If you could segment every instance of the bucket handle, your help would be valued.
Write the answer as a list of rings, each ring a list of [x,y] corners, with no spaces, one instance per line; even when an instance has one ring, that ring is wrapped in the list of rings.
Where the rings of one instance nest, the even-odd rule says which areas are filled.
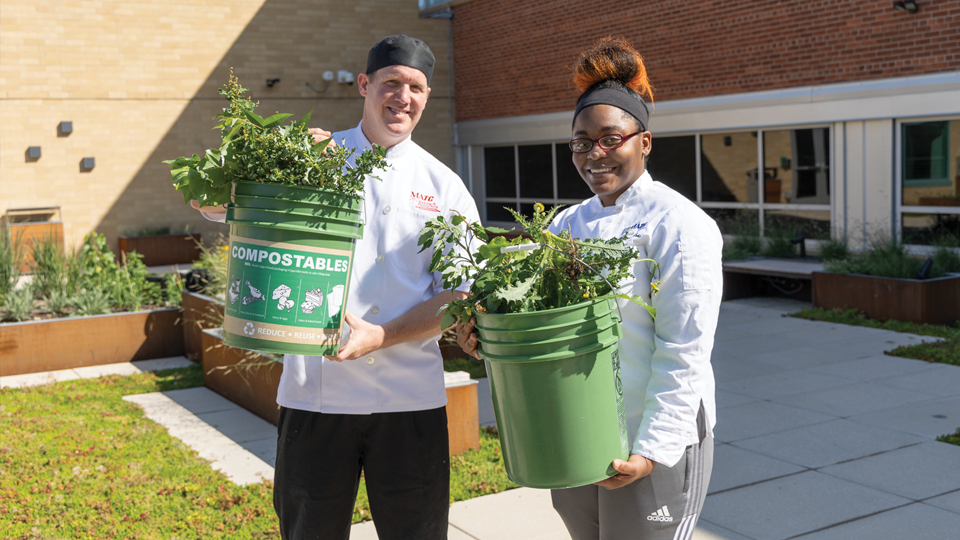
[[[542,248],[547,248],[570,258],[588,268],[602,279],[610,288],[612,293],[615,293],[616,289],[603,275],[587,263],[577,257],[546,244],[534,243],[526,243],[517,245],[507,246],[500,249],[500,254],[505,254],[515,252],[533,251]],[[617,310],[619,323],[623,323],[622,315],[619,304],[614,299]]]

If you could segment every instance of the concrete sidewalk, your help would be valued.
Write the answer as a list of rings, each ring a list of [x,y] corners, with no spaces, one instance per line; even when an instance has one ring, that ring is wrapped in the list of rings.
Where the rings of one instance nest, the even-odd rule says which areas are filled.
[[[723,303],[713,360],[717,381],[718,418],[714,472],[695,540],[861,539],[883,540],[956,538],[960,525],[960,447],[938,442],[934,438],[960,428],[960,367],[885,356],[883,351],[933,338],[783,317],[805,305],[787,300],[757,298]],[[272,476],[276,428],[203,387],[127,398],[142,405],[147,413],[239,483]],[[451,540],[565,540],[570,539],[551,506],[548,491],[522,488],[453,504],[450,513]],[[481,423],[493,425],[488,385],[484,379],[479,386]],[[353,526],[352,540],[376,540],[375,526],[369,522]]]

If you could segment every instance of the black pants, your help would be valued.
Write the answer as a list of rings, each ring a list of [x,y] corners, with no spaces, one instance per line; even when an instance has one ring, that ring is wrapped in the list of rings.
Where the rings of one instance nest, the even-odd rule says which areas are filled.
[[[316,539],[327,540],[344,540],[348,538],[361,471],[363,471],[372,513],[379,538],[383,540],[445,540],[447,536],[449,505],[449,449],[445,408],[423,411],[361,415],[328,414],[281,408],[278,424],[278,445],[275,475],[274,506],[280,520],[281,537],[286,540]]]

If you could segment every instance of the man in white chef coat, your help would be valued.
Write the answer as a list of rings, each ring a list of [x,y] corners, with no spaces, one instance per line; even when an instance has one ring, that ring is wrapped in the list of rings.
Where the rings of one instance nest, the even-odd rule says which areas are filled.
[[[437,309],[463,294],[443,290],[438,273],[429,273],[430,250],[418,254],[418,237],[425,222],[441,215],[449,218],[457,211],[473,221],[480,221],[474,200],[457,175],[410,139],[429,97],[434,56],[425,42],[403,35],[385,37],[370,50],[366,72],[358,75],[358,90],[364,98],[363,118],[356,128],[331,134],[335,142],[360,152],[375,143],[386,148],[388,167],[365,181],[365,237],[356,244],[345,320],[350,332],[336,357],[285,356],[278,396],[280,411],[274,500],[283,539],[344,539],[348,536],[360,475],[363,471],[374,521],[380,539],[446,539],[449,502],[449,458],[442,360],[437,343],[441,331]],[[223,219],[219,209],[202,208],[209,219]],[[312,128],[316,142],[328,138],[331,133]]]

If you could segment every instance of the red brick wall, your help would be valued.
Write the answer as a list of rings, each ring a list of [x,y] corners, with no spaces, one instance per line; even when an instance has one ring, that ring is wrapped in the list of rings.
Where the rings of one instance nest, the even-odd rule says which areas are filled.
[[[890,0],[623,0],[619,2],[555,0],[536,1],[498,0],[475,0],[454,8],[454,48],[457,121],[571,110],[578,95],[571,82],[571,67],[579,51],[597,39],[614,33],[630,38],[644,55],[658,101],[960,70],[960,0],[917,0],[922,9],[914,15],[894,10]]]

